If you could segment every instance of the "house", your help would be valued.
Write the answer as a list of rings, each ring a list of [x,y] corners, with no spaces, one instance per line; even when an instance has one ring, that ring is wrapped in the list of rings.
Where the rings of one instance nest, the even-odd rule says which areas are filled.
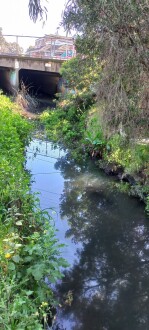
[[[70,37],[51,34],[50,35],[46,35],[42,37],[36,39],[35,44],[35,46],[33,46],[29,47],[26,53],[27,56],[36,57],[60,59],[66,60],[71,58],[75,56],[76,52],[74,44],[74,38]]]

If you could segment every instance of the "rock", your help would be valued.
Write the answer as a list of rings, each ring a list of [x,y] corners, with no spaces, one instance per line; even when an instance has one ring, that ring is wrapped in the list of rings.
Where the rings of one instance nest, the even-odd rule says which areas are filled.
[[[123,172],[123,168],[122,167],[117,165],[113,163],[110,163],[106,165],[104,169],[105,173],[109,175],[118,176],[122,177],[121,176]]]
[[[123,173],[121,179],[123,182],[127,182],[132,186],[134,186],[136,183],[136,179],[135,181],[134,177],[129,174],[125,173]]]

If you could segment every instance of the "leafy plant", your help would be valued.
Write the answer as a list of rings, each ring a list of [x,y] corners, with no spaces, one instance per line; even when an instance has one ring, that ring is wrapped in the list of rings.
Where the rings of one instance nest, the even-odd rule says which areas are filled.
[[[149,196],[147,196],[147,201],[146,210],[149,216]]]
[[[61,256],[60,251],[61,247],[55,237],[55,231],[50,218],[46,212],[41,212],[38,199],[30,193],[30,178],[24,167],[25,161],[25,148],[26,144],[30,139],[30,134],[32,129],[32,125],[15,113],[16,109],[12,102],[6,96],[0,95],[0,178],[1,182],[0,191],[0,273],[1,271],[0,286],[1,297],[0,306],[0,329],[7,329],[17,330],[28,329],[43,329],[46,325],[48,316],[51,315],[51,307],[56,304],[50,284],[53,283],[62,276],[59,268],[68,266]]]

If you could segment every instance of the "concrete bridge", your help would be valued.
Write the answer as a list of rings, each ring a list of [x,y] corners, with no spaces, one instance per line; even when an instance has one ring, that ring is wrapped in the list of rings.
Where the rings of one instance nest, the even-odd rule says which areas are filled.
[[[52,96],[57,92],[59,92],[61,88],[61,77],[59,72],[61,66],[64,61],[60,59],[38,58],[28,56],[20,55],[16,55],[0,54],[0,89],[4,90],[4,91],[12,93],[16,93],[20,86],[21,81],[22,82],[31,89],[35,92],[37,91],[41,93],[43,92],[48,94]]]

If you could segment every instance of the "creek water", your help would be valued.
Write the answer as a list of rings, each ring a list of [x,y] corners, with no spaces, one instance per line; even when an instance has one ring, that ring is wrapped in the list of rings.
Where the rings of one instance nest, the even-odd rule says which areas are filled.
[[[39,192],[41,209],[48,209],[57,229],[56,234],[60,243],[67,244],[62,250],[62,255],[71,265],[64,271],[65,277],[55,286],[55,292],[62,306],[57,313],[56,320],[53,325],[53,330],[149,330],[149,221],[144,212],[144,206],[136,199],[118,191],[115,187],[114,180],[106,175],[91,161],[78,165],[62,150],[58,146],[55,150],[50,142],[34,139],[30,144],[27,150],[27,169],[32,173],[32,192]]]

